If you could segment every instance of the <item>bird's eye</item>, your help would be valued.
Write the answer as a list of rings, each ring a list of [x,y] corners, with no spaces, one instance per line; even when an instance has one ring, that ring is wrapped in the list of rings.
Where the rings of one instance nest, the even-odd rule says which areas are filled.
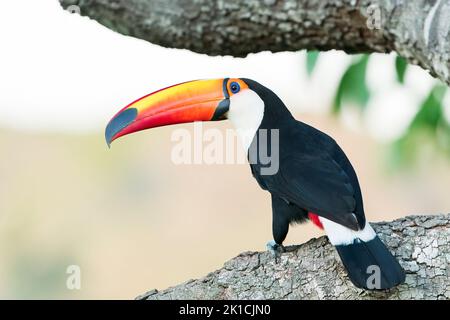
[[[238,93],[240,89],[240,85],[236,82],[232,82],[230,85],[230,89],[233,94],[237,93],[237,91]]]

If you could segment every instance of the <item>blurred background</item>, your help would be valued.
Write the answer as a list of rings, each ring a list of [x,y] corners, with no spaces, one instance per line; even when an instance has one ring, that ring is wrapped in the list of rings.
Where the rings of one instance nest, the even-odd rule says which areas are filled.
[[[57,0],[29,1],[2,2],[0,13],[0,216],[0,299],[41,298],[130,299],[152,288],[162,289],[208,273],[242,251],[265,250],[265,243],[271,239],[271,211],[269,194],[260,190],[251,175],[248,165],[174,165],[171,160],[171,132],[181,126],[161,128],[133,135],[119,141],[109,150],[104,141],[104,127],[111,117],[122,107],[138,97],[171,84],[199,78],[238,77],[252,78],[273,89],[286,103],[298,119],[308,123],[333,136],[347,153],[358,173],[364,196],[366,213],[370,221],[389,220],[412,214],[448,213],[450,206],[450,129],[450,96],[444,87],[418,67],[407,65],[393,54],[379,54],[350,56],[340,52],[257,53],[242,59],[227,57],[210,57],[183,50],[165,49],[140,40],[118,34],[89,19],[61,10]],[[310,223],[292,228],[285,243],[295,245],[322,234]],[[81,269],[81,289],[72,291],[66,287],[67,267],[75,264]],[[208,127],[231,128],[228,122],[204,125]],[[192,123],[182,126],[192,131]]]

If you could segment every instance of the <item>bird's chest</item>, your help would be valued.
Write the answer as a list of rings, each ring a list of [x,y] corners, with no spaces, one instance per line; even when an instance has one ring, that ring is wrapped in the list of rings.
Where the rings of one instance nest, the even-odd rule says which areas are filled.
[[[263,190],[268,190],[267,186],[264,180],[259,173],[260,167],[259,169],[258,165],[252,164],[250,162],[250,166],[253,177],[255,178],[259,185]]]

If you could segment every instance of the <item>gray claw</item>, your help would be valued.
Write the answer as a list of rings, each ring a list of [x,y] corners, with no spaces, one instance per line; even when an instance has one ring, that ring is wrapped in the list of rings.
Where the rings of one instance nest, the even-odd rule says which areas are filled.
[[[281,244],[277,244],[273,239],[266,244],[267,249],[270,253],[274,255],[275,259],[275,262],[278,263],[281,256],[281,254],[285,252],[285,249],[283,245]]]

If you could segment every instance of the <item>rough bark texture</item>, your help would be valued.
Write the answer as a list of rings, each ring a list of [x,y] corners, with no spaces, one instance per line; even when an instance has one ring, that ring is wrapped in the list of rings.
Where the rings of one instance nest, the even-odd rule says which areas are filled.
[[[412,216],[386,223],[373,224],[374,228],[400,262],[407,274],[405,283],[391,290],[379,291],[367,291],[355,288],[349,280],[336,252],[325,237],[313,239],[302,245],[289,247],[287,252],[282,255],[280,262],[277,265],[269,252],[245,252],[225,263],[223,268],[213,272],[198,280],[191,280],[177,286],[162,291],[152,290],[136,299],[450,299],[450,214],[435,216]]]
[[[394,50],[411,62],[418,64],[435,76],[450,85],[450,5],[449,0],[249,0],[72,0],[60,0],[64,8],[77,5],[81,15],[85,15],[120,33],[143,39],[166,47],[181,48],[212,55],[231,55],[241,57],[253,52],[268,50],[275,52],[282,51],[295,51],[303,49],[316,49],[323,50],[340,49],[351,53],[362,52],[388,52]]]

